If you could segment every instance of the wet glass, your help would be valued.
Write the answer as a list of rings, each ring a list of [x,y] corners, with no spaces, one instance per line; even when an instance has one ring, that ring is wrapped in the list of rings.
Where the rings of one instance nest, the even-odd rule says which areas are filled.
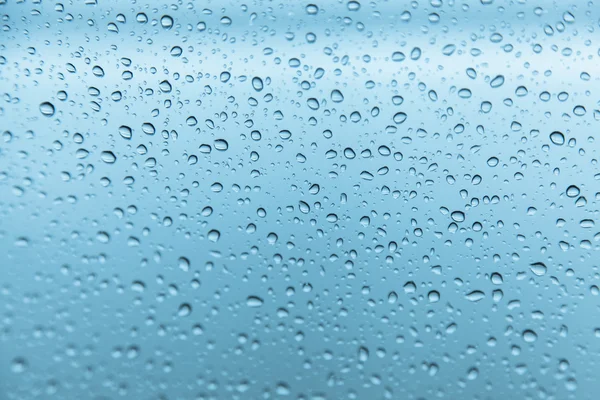
[[[595,400],[599,393],[600,313],[599,228],[595,226],[600,198],[600,171],[598,165],[600,7],[593,1],[420,0],[416,1],[135,1],[129,0],[35,1],[0,0],[0,399],[13,400],[44,399],[138,400],[284,399],[307,400],[370,399],[544,399]]]

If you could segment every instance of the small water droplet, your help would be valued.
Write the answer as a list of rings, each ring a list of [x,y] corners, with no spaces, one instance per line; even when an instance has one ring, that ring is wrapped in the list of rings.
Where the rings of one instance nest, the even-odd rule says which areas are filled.
[[[44,116],[49,117],[53,116],[55,113],[55,108],[53,104],[49,102],[42,102],[39,107],[40,111]]]

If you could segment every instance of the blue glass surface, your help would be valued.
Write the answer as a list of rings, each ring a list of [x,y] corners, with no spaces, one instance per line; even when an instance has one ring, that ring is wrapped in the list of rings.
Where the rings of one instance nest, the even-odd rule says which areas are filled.
[[[129,0],[35,1],[0,0],[0,399],[182,400],[239,399],[351,400],[516,399],[593,400],[599,398],[600,314],[599,229],[595,225],[600,197],[598,158],[600,7],[593,1],[455,0],[383,1],[172,1]]]

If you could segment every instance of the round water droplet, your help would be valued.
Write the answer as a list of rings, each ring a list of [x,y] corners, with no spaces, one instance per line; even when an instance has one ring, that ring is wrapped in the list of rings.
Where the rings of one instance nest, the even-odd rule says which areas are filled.
[[[215,149],[220,151],[224,151],[228,150],[228,142],[224,139],[218,139],[214,141],[214,145]]]
[[[255,296],[249,296],[246,301],[247,306],[253,308],[260,307],[262,306],[264,302],[262,298]]]
[[[416,290],[416,285],[413,281],[409,281],[403,286],[405,293],[410,294],[415,292]]]
[[[347,2],[347,7],[349,11],[357,11],[359,10],[361,6],[359,2],[354,0]]]
[[[347,148],[344,149],[344,156],[348,159],[354,159],[356,156],[356,154],[352,148],[347,147]]]
[[[291,138],[292,134],[289,130],[281,130],[279,133],[280,138],[284,140],[288,140]]]
[[[180,257],[178,260],[178,265],[180,269],[186,272],[189,271],[191,265],[189,260],[185,257]]]
[[[99,231],[98,233],[97,231],[96,238],[97,240],[102,243],[108,243],[110,240],[110,236],[107,232],[103,231]]]
[[[141,12],[136,15],[136,21],[139,23],[147,23],[148,19],[147,15],[145,13]]]
[[[415,61],[419,59],[421,56],[422,52],[420,48],[418,47],[414,47],[411,51],[410,58]]]
[[[101,154],[101,160],[108,164],[112,164],[116,162],[117,159],[115,155],[112,151],[103,151]]]
[[[580,193],[580,189],[575,185],[570,185],[566,190],[566,195],[571,198],[577,197]]]
[[[131,285],[131,290],[135,292],[141,293],[145,291],[145,286],[144,282],[140,281],[133,281]]]
[[[299,203],[299,207],[300,211],[304,214],[306,214],[310,212],[310,207],[307,202],[301,201]]]
[[[209,232],[207,236],[208,238],[211,242],[216,242],[219,240],[220,236],[220,232],[218,230],[214,230],[214,229],[210,231]]]
[[[537,334],[532,330],[524,330],[522,334],[523,340],[528,343],[532,343],[536,341],[537,339]]]
[[[160,22],[161,26],[165,29],[170,29],[173,27],[174,21],[172,17],[168,15],[163,15],[160,20]]]
[[[192,311],[192,308],[190,304],[186,303],[182,303],[179,308],[177,314],[180,317],[185,317],[190,315]]]
[[[406,121],[407,118],[407,114],[403,112],[399,112],[394,115],[393,120],[396,124],[401,124]]]
[[[17,357],[12,360],[11,365],[11,371],[18,374],[22,373],[26,371],[28,367],[28,363],[26,359],[22,357]]]
[[[262,79],[258,77],[254,77],[252,80],[252,85],[254,89],[258,92],[262,91],[264,86],[263,83]]]
[[[502,75],[498,75],[494,78],[493,78],[489,85],[493,88],[497,88],[503,85],[505,80],[504,76]]]
[[[444,46],[442,50],[442,53],[447,56],[451,56],[455,51],[456,49],[456,45],[452,44],[447,44],[449,45]]]
[[[431,303],[434,303],[439,301],[440,299],[440,293],[437,291],[433,290],[428,293],[428,298]]]
[[[397,51],[392,54],[392,61],[396,62],[400,62],[404,60],[405,60],[406,57],[404,53],[399,51]]]
[[[318,13],[319,9],[317,5],[313,4],[308,4],[305,9],[307,14],[311,15],[315,15]]]
[[[344,99],[342,92],[336,89],[334,89],[331,93],[330,97],[333,102],[338,103],[342,102]]]
[[[128,140],[132,138],[132,130],[130,127],[123,125],[119,127],[119,130],[118,130],[121,137]]]
[[[556,145],[562,146],[565,142],[565,138],[564,134],[558,131],[554,131],[549,136],[552,143]]]
[[[490,157],[487,161],[488,166],[492,167],[496,167],[498,164],[499,163],[499,159],[496,157]]]
[[[463,222],[465,219],[465,215],[463,212],[459,211],[455,211],[451,213],[451,218],[456,222]]]
[[[162,92],[166,93],[170,93],[172,90],[172,86],[168,80],[164,80],[159,83],[159,87]]]
[[[323,77],[325,72],[323,68],[318,68],[315,70],[314,77],[315,79],[319,79]]]
[[[366,347],[362,346],[360,346],[358,352],[358,360],[363,363],[368,361],[369,356],[369,351]]]
[[[55,108],[53,104],[49,102],[42,102],[39,107],[40,111],[44,116],[49,117],[53,116],[55,113]]]
[[[105,73],[102,67],[101,67],[97,65],[92,68],[92,73],[97,77],[104,77]]]
[[[154,125],[151,123],[147,122],[142,124],[142,130],[145,134],[150,135],[154,135],[156,131]]]
[[[313,98],[309,98],[308,100],[307,98],[307,103],[308,107],[312,110],[318,110],[320,106],[320,105],[317,99]]]

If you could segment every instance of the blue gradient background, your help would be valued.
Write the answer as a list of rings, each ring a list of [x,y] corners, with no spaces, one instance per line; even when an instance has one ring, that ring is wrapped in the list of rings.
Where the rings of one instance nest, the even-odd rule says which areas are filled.
[[[598,8],[593,2],[415,1],[362,2],[357,11],[345,1],[320,2],[315,16],[307,13],[308,2],[284,1],[163,3],[134,1],[24,2],[0,1],[0,132],[0,399],[438,399],[596,399],[600,386],[597,370],[600,341],[597,205],[600,194],[598,163]],[[39,111],[41,102],[53,103],[56,114],[48,118]],[[562,131],[567,141],[558,146],[549,139],[552,132]],[[122,124],[133,128],[131,141],[119,136]],[[530,266],[539,261],[547,266],[541,277]],[[160,25],[164,14],[175,20],[170,30]],[[254,76],[265,82],[260,93],[251,86]],[[116,163],[103,162],[104,151],[114,152]],[[493,89],[491,80],[502,74],[505,84]],[[250,295],[263,299],[259,307],[248,306]],[[153,123],[155,135],[144,134],[142,124]],[[343,102],[332,101],[332,90],[343,92]],[[570,184],[580,188],[577,197],[566,195]],[[484,292],[481,301],[470,301],[472,291]],[[536,332],[536,341],[524,340],[527,329]],[[464,221],[452,221],[454,211],[464,212]],[[215,147],[222,138],[229,144],[224,152]],[[178,312],[185,303],[192,307],[188,316]],[[144,12],[149,22],[136,22],[136,14]],[[405,60],[394,62],[393,52],[403,52]],[[316,111],[307,105],[311,97],[320,103]],[[104,69],[104,77],[94,76],[94,65]],[[404,122],[393,121],[398,112],[407,114]],[[165,93],[162,81],[168,79],[173,90]],[[493,104],[489,113],[481,110],[485,100]],[[410,57],[415,47],[422,51],[418,60]],[[181,56],[172,56],[174,45],[182,48]],[[346,147],[354,150],[355,158],[345,157]],[[290,139],[282,139],[280,130],[291,131]]]

